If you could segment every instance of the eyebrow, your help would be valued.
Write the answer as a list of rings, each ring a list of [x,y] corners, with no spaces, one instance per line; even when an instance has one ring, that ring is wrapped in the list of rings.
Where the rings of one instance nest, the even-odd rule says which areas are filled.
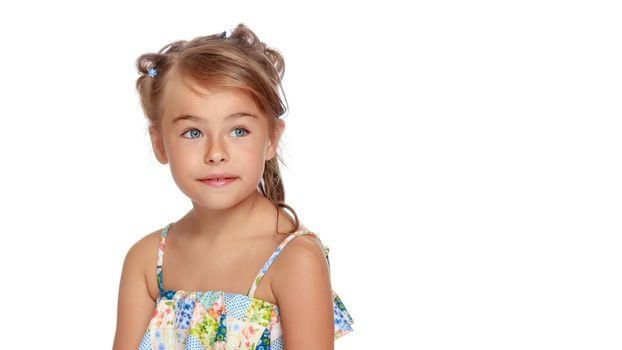
[[[196,116],[187,114],[183,114],[178,116],[173,119],[172,124],[173,124],[181,120],[190,120],[200,122],[205,122],[206,120],[207,119]],[[244,117],[251,117],[257,119],[259,118],[254,114],[247,112],[239,112],[226,116],[228,117],[225,117],[226,120]]]

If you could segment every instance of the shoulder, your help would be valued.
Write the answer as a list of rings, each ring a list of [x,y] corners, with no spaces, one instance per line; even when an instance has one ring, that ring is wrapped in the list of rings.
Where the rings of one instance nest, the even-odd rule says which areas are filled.
[[[149,294],[154,301],[159,293],[157,289],[157,283],[155,275],[159,245],[161,241],[161,236],[162,228],[140,237],[128,250],[125,257],[124,265],[131,265],[136,270],[140,270],[146,283]]]
[[[280,311],[280,318],[284,334],[285,348],[302,348],[310,344],[320,345],[319,348],[328,348],[332,344],[334,331],[332,290],[328,265],[320,242],[312,235],[306,234],[297,236],[287,243],[275,261],[277,268],[272,278],[271,287]]]
[[[291,239],[283,248],[273,265],[275,270],[271,281],[273,293],[278,302],[278,298],[292,289],[292,283],[310,283],[315,284],[320,283],[330,285],[330,276],[329,269],[321,242],[311,234],[301,234]]]
[[[162,229],[158,229],[140,238],[128,249],[126,258],[134,258],[139,259],[143,261],[153,258],[154,252],[154,248],[156,253],[161,240],[161,235]]]
[[[119,287],[117,307],[117,323],[114,341],[113,348],[117,349],[126,348],[134,348],[144,334],[146,328],[153,313],[154,304],[155,300],[149,290],[149,286],[145,276],[145,263],[149,260],[149,255],[150,245],[153,240],[155,235],[152,233],[141,238],[128,249],[124,260]]]
[[[281,260],[282,265],[290,265],[283,262],[285,261],[294,264],[308,262],[315,260],[319,262],[325,261],[323,247],[318,234],[310,230],[314,234],[299,234],[291,239],[285,246],[279,255],[279,260]]]

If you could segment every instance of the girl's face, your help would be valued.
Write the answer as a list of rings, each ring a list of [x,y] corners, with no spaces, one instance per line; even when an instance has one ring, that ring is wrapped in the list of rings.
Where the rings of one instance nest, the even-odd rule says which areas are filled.
[[[158,161],[164,164],[170,163],[170,170],[177,185],[195,204],[212,209],[227,209],[251,195],[255,195],[264,170],[264,162],[275,156],[277,145],[284,128],[284,122],[280,119],[276,119],[278,132],[275,140],[269,140],[267,116],[261,113],[250,96],[241,90],[229,89],[206,90],[177,74],[173,74],[166,83],[162,96],[163,113],[160,132],[151,126],[149,130],[154,152]],[[198,180],[220,173],[228,173],[239,178],[223,187],[218,188],[209,186]]]

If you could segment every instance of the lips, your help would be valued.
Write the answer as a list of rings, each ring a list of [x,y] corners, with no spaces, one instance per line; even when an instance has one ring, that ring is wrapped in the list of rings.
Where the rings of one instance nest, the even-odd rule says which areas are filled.
[[[213,174],[199,180],[202,181],[208,181],[212,180],[221,181],[227,179],[233,179],[237,178],[237,176],[230,174],[226,173],[223,173],[219,174]]]
[[[200,182],[206,185],[217,188],[221,188],[226,186],[229,184],[234,182],[237,178],[238,177],[211,177],[207,179],[200,180]]]
[[[212,178],[208,178],[200,180],[203,181],[214,181],[219,182],[225,180],[236,179],[232,177],[214,177]]]

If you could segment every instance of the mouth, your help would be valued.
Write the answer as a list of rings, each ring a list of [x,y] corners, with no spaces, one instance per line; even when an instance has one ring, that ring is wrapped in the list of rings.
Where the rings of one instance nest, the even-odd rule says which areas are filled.
[[[238,177],[212,177],[208,178],[201,179],[198,181],[217,181],[228,180],[235,179]]]
[[[213,178],[209,178],[198,180],[204,184],[214,187],[221,187],[229,184],[234,181],[238,179],[237,177],[211,177]]]

